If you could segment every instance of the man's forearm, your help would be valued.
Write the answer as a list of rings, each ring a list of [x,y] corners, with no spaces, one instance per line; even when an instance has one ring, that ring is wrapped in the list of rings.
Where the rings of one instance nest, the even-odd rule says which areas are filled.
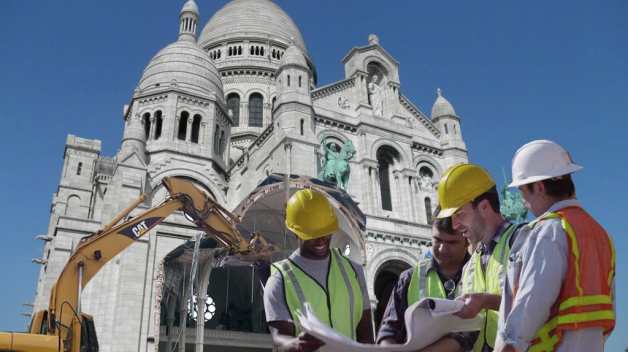
[[[501,302],[501,295],[491,294],[483,294],[484,303],[483,305],[485,309],[496,310],[494,311],[499,311]]]
[[[454,338],[448,337],[444,337],[432,344],[418,351],[419,352],[460,352],[461,348],[460,344]]]

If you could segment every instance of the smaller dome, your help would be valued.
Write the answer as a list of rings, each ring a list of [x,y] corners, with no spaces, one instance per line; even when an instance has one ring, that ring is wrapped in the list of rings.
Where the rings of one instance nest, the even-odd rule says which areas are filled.
[[[291,45],[284,53],[279,63],[279,68],[288,65],[297,65],[308,69],[307,63],[304,56],[302,51],[295,45]]]
[[[181,14],[188,12],[191,12],[199,16],[199,10],[194,0],[189,0],[183,7],[181,11]]]
[[[457,116],[453,107],[442,95],[440,88],[437,91],[438,96],[433,106],[431,114],[431,119],[442,116],[448,115]]]
[[[209,57],[198,45],[188,42],[178,41],[167,46],[158,53],[149,63],[143,73],[138,85],[139,93],[149,92],[153,90],[160,90],[166,87],[175,86],[180,89],[189,91],[204,96],[208,96],[214,91],[218,99],[223,99],[223,86],[218,71]]]

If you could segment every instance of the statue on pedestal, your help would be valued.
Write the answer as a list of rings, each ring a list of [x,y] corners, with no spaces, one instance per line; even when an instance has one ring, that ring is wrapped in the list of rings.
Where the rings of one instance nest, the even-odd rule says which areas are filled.
[[[382,93],[381,89],[377,83],[378,76],[374,75],[371,81],[368,86],[369,97],[373,112],[375,116],[383,117]]]

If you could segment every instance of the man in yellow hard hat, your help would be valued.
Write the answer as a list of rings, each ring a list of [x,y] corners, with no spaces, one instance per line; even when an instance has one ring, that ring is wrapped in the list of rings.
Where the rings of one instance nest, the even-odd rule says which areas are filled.
[[[523,194],[524,202],[537,219],[524,227],[511,252],[500,312],[496,351],[521,351],[596,352],[604,350],[604,342],[615,326],[615,252],[611,238],[601,226],[584,210],[575,196],[576,190],[571,174],[583,168],[575,164],[566,150],[555,142],[547,140],[536,140],[525,145],[518,150],[512,162],[512,187],[518,187]]]
[[[467,319],[482,314],[485,321],[476,341],[473,351],[479,352],[492,351],[495,345],[498,323],[498,313],[509,251],[514,239],[518,233],[518,226],[507,221],[500,212],[500,203],[495,182],[488,172],[480,166],[472,164],[461,164],[452,167],[441,177],[438,188],[439,202],[442,209],[437,218],[451,217],[454,228],[465,236],[472,245],[477,243],[477,248],[463,270],[461,296],[457,298],[465,301],[465,307],[455,315]]]
[[[304,302],[308,302],[321,321],[347,337],[362,343],[373,343],[373,331],[370,304],[362,267],[344,257],[339,250],[329,248],[332,234],[338,230],[338,222],[333,207],[322,193],[311,189],[296,191],[288,202],[286,212],[286,227],[297,235],[299,247],[288,259],[272,264],[271,269],[272,273],[265,286],[264,301],[266,316],[275,347],[282,352],[304,352],[315,351],[323,346],[323,342],[299,330],[294,323],[299,320],[295,313],[297,309],[303,311]]]
[[[437,206],[432,218],[432,256],[419,262],[416,266],[403,272],[394,288],[383,316],[377,339],[378,343],[383,345],[402,344],[407,341],[407,330],[404,317],[407,308],[422,299],[428,297],[455,299],[459,292],[463,266],[471,258],[467,250],[468,242],[461,234],[453,229],[450,218],[439,219],[440,206]],[[456,332],[448,334],[429,346],[419,351],[457,352],[470,350],[473,346],[477,336],[477,332],[460,333]]]

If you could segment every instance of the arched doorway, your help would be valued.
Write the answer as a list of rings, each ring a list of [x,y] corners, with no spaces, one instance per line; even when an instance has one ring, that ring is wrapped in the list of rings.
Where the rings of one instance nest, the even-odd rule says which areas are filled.
[[[375,295],[378,302],[374,314],[374,323],[376,331],[378,331],[380,326],[383,315],[393,290],[401,273],[411,267],[408,263],[400,260],[391,260],[382,264],[375,276],[374,289]]]

